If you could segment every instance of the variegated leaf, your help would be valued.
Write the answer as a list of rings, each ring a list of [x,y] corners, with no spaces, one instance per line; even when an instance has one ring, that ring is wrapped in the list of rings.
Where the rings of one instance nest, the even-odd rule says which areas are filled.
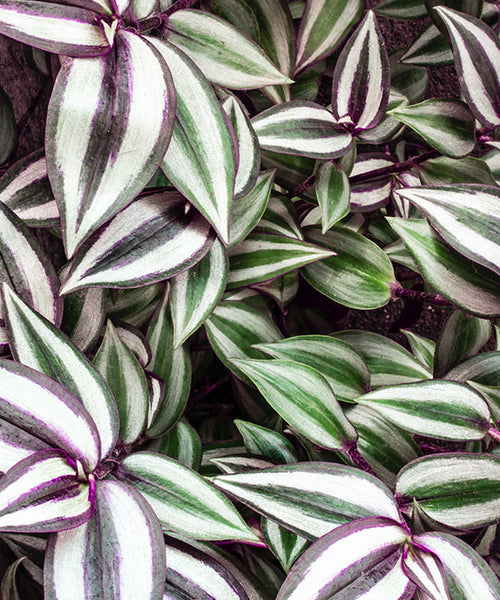
[[[104,600],[158,600],[162,594],[165,577],[165,551],[161,527],[153,511],[142,495],[130,486],[113,479],[96,481],[95,500],[96,507],[92,519],[80,527],[52,535],[49,539],[45,563],[44,584],[46,600],[89,600],[93,598]]]
[[[417,360],[429,369],[433,369],[434,363],[434,356],[436,343],[432,340],[408,330],[401,330],[407,338],[411,351]]]
[[[453,159],[443,156],[425,161],[420,165],[419,174],[422,185],[427,186],[438,186],[450,184],[450,183],[483,184],[490,186],[496,186],[496,181],[486,161],[471,156],[461,159]]]
[[[426,67],[429,66],[437,67],[453,64],[453,54],[444,37],[436,26],[432,24],[423,29],[400,59],[400,63]]]
[[[2,140],[2,146],[0,150],[0,164],[5,163],[12,155],[16,147],[18,140],[18,128],[16,122],[13,105],[9,96],[0,85],[0,136]]]
[[[49,449],[40,451],[18,462],[0,479],[0,531],[43,533],[63,530],[84,524],[92,515],[93,507],[89,494],[89,484],[80,482],[74,465],[70,464],[65,453],[61,450]]]
[[[135,327],[140,327],[146,323],[154,312],[162,296],[164,289],[164,283],[157,283],[130,289],[113,289],[107,298],[106,307],[106,312],[108,317],[115,321],[118,320],[129,324]]]
[[[3,358],[0,362],[0,418],[19,427],[54,446],[61,448],[70,456],[83,464],[84,469],[91,473],[101,459],[101,447],[99,435],[95,424],[88,412],[79,401],[59,384],[45,375],[26,366]]]
[[[418,587],[421,593],[425,593],[433,600],[451,600],[450,594],[443,567],[440,561],[436,555],[423,549],[420,546],[410,545],[404,550],[402,567],[406,574]]]
[[[213,13],[219,17],[230,23],[240,30],[257,43],[260,41],[260,34],[259,27],[253,7],[249,5],[247,0],[212,0],[209,5],[204,9]]]
[[[252,289],[257,290],[263,294],[273,299],[278,305],[282,311],[296,296],[299,288],[299,277],[297,271],[293,271],[284,275],[269,281],[252,285]]]
[[[63,55],[79,57],[95,57],[109,52],[112,45],[114,36],[111,31],[109,38],[103,28],[110,26],[105,19],[94,12],[96,6],[78,7],[78,2],[72,2],[70,6],[65,6],[63,2],[46,2],[38,0],[28,0],[21,2],[14,2],[7,0],[0,0],[0,33],[24,43],[46,51]]]
[[[228,271],[228,261],[226,251],[222,243],[216,240],[204,258],[194,266],[173,278],[171,282],[171,294],[170,305],[174,330],[173,348],[178,348],[193,333],[200,327],[215,307],[222,295],[226,286]]]
[[[261,530],[269,550],[278,558],[285,572],[288,572],[293,564],[309,545],[308,540],[290,531],[268,518],[262,516],[261,523]]]
[[[370,212],[378,208],[385,206],[390,200],[393,186],[393,175],[387,174],[356,183],[351,183],[350,208],[352,212]],[[350,177],[356,177],[373,170],[390,167],[397,162],[390,154],[378,153],[364,153],[357,156],[351,172]]]
[[[147,366],[151,359],[152,355],[151,349],[145,335],[138,329],[127,323],[120,323],[115,326],[117,334],[121,340],[135,356],[143,368]]]
[[[347,176],[339,166],[332,162],[328,161],[321,164],[316,175],[316,192],[318,204],[321,209],[321,214],[322,234],[326,233],[335,223],[346,216],[349,212],[351,191]]]
[[[22,429],[16,425],[0,418],[0,474],[7,471],[22,459],[27,457],[40,450],[49,448],[48,444],[40,439]]]
[[[248,89],[292,83],[288,76],[280,72],[258,45],[228,22],[212,14],[196,10],[181,10],[169,15],[166,39],[186,53],[198,66],[210,82],[233,89]]]
[[[303,70],[310,65],[319,61],[333,53],[347,35],[362,14],[363,4],[362,0],[343,0],[332,2],[328,0],[308,0],[301,19],[297,39],[296,73]]]
[[[114,448],[118,437],[119,421],[115,400],[105,382],[88,360],[69,339],[54,326],[22,301],[5,283],[3,291],[6,325],[8,331],[10,348],[15,359],[31,368],[43,373],[58,382],[80,400],[96,425],[101,443],[101,457],[107,457]]]
[[[231,539],[254,542],[258,540],[247,526],[231,503],[215,488],[194,471],[163,455],[143,451],[130,454],[121,462],[116,471],[117,476],[130,484],[144,496],[155,512],[164,528],[196,539],[215,540]]]
[[[228,120],[221,107],[213,90],[196,64],[183,52],[168,42],[148,37],[148,41],[155,47],[171,70],[177,98],[177,108],[172,137],[166,153],[161,163],[162,170],[179,191],[208,219],[220,235],[222,240],[227,244],[229,235],[229,218],[237,165],[237,151],[234,147],[233,133],[228,126]]]
[[[216,485],[253,509],[287,528],[311,540],[322,536],[338,526],[363,517],[382,516],[397,521],[401,521],[397,505],[390,490],[375,477],[355,468],[332,463],[320,462],[307,462],[280,466],[242,474],[217,476],[213,481]]]
[[[153,13],[158,3],[158,0],[125,0],[125,4],[129,5],[127,9],[129,15],[136,20],[139,21],[148,17]]]
[[[162,379],[151,372],[147,372],[146,375],[148,390],[148,412],[146,425],[148,429],[152,424],[165,400],[166,392],[166,385],[163,379]]]
[[[332,159],[345,155],[350,149],[352,142],[352,136],[348,131],[337,123],[333,115],[325,108],[312,102],[298,100],[277,105],[264,111],[252,119],[251,123],[258,137],[261,148],[267,150],[306,157],[321,159]]]
[[[448,243],[455,249],[468,258],[492,270],[500,277],[500,216],[498,208],[500,201],[500,191],[497,187],[471,184],[455,185],[448,186],[407,188],[398,191],[399,195],[409,200],[419,208]]]
[[[68,276],[61,290],[63,294],[90,286],[114,287],[127,288],[148,285],[174,276],[198,262],[208,251],[215,237],[207,221],[193,208],[187,207],[184,199],[176,192],[163,192],[148,195],[136,200],[95,233],[84,243],[74,259]]]
[[[413,499],[417,501],[421,510],[432,519],[449,527],[460,529],[472,529],[498,522],[500,518],[500,458],[493,455],[470,453],[448,453],[422,457],[410,463],[400,471],[396,484],[396,495],[406,510],[411,509]]]
[[[369,129],[375,126],[386,112],[389,97],[390,81],[390,65],[383,39],[373,12],[369,11],[360,25],[345,45],[336,63],[333,79],[332,94],[332,110],[335,118],[341,122],[354,124],[357,130]]]
[[[472,381],[485,385],[492,386],[500,386],[500,351],[494,351],[492,352],[486,352],[475,355],[466,360],[461,362],[447,373],[444,378],[449,380],[461,382]]]
[[[486,126],[497,128],[500,124],[500,43],[497,36],[493,30],[474,16],[464,14],[443,6],[438,6],[435,10],[444,23],[451,39],[456,69],[458,74],[462,92],[471,110],[479,121]]]
[[[297,456],[292,444],[286,437],[276,431],[261,426],[254,423],[237,419],[233,422],[237,427],[242,437],[247,451],[251,454],[264,456],[282,463],[292,463],[297,462]]]
[[[278,594],[276,600],[339,600],[343,597],[347,599],[384,598],[384,600],[408,600],[413,597],[415,586],[404,573],[401,562],[402,550],[410,535],[406,529],[396,522],[381,518],[368,518],[344,525],[324,536],[305,551],[292,568]]]
[[[18,568],[21,563],[26,557],[21,557],[12,563],[6,570],[2,578],[0,585],[0,600],[21,600],[21,599],[17,585],[16,578]]]
[[[261,219],[257,225],[258,230],[262,230],[271,233],[288,236],[300,240],[304,239],[300,224],[298,222],[296,210],[292,201],[284,195],[277,192],[273,192],[270,198],[266,209]]]
[[[373,144],[378,144],[391,141],[397,138],[404,128],[403,124],[392,117],[390,111],[409,104],[408,98],[396,89],[391,86],[386,114],[382,118],[377,125],[369,130],[359,132],[357,136],[361,142]]]
[[[95,230],[128,204],[145,186],[157,169],[170,141],[175,112],[175,92],[169,69],[157,50],[143,38],[120,28],[112,53],[92,60],[70,61],[61,68],[52,94],[47,118],[46,139],[47,166],[51,183],[60,211],[64,242],[67,256],[71,257],[80,244]]]
[[[201,464],[202,450],[202,446],[200,438],[195,429],[184,420],[180,420],[169,432],[162,436],[153,440],[146,448],[149,452],[153,452],[166,455],[183,465],[197,471],[199,470]]]
[[[382,16],[394,19],[407,20],[418,19],[427,16],[426,7],[423,0],[383,0],[375,8],[376,13]]]

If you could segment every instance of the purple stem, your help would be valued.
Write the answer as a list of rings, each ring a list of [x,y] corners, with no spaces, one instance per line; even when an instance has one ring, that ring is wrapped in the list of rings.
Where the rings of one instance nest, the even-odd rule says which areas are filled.
[[[424,301],[430,302],[435,305],[444,306],[452,306],[452,303],[441,295],[428,293],[416,290],[408,289],[401,286],[398,286],[393,289],[393,298],[405,298],[413,300]]]
[[[360,453],[357,447],[354,445],[349,448],[343,451],[348,455],[358,468],[376,477],[376,475],[372,468],[369,464]]]

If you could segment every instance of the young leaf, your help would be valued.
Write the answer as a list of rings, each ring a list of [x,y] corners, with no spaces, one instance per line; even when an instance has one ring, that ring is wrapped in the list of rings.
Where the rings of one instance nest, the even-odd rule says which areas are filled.
[[[45,562],[45,600],[88,600],[95,597],[104,600],[157,600],[162,594],[165,577],[165,551],[161,527],[151,507],[135,489],[118,481],[112,480],[97,480],[95,498],[96,508],[92,519],[83,526],[56,534],[49,537]]]
[[[388,102],[390,85],[390,65],[383,39],[373,12],[369,11],[360,25],[345,45],[337,61],[333,75],[332,96],[332,110],[336,119],[342,122],[354,124],[357,130],[369,129],[375,126],[386,112]]]
[[[175,12],[169,16],[166,36],[167,40],[185,52],[198,66],[210,82],[233,89],[249,89],[267,86],[292,83],[288,76],[280,72],[264,53],[260,47],[244,34],[229,23],[212,14],[196,10],[182,10]]]
[[[270,550],[279,560],[285,572],[288,572],[293,564],[308,546],[309,544],[308,540],[288,530],[266,517],[262,517],[261,522],[261,530],[267,545]]]
[[[321,447],[333,450],[347,449],[354,444],[357,436],[355,430],[345,416],[331,388],[323,376],[316,370],[306,365],[286,360],[233,360],[233,364],[252,380],[267,401],[280,416],[296,430]]]
[[[161,437],[154,439],[147,447],[147,451],[166,455],[178,462],[196,471],[200,468],[202,452],[202,446],[200,438],[195,429],[183,420],[180,420],[170,431]]]
[[[119,421],[115,400],[105,382],[89,361],[74,345],[71,341],[54,326],[24,303],[5,283],[3,291],[6,324],[9,335],[9,342],[12,354],[16,360],[44,374],[58,382],[79,399],[96,425],[101,443],[101,457],[107,457],[114,448],[118,437]]]
[[[232,504],[215,488],[194,471],[165,456],[145,451],[132,453],[121,462],[116,471],[117,476],[129,483],[143,495],[156,513],[163,527],[196,539],[215,540],[233,539],[254,542],[256,537],[246,525]]]
[[[308,462],[281,466],[242,474],[217,476],[213,481],[219,487],[250,507],[287,528],[311,540],[322,536],[338,526],[363,517],[383,516],[400,522],[399,512],[395,501],[388,488],[375,477],[357,469],[332,463],[316,462]]]
[[[297,462],[297,457],[294,449],[290,441],[280,433],[252,423],[236,419],[234,423],[238,429],[244,441],[245,447],[250,454],[261,455],[275,460],[281,463],[292,463]]]
[[[277,105],[264,111],[252,119],[251,123],[258,137],[261,148],[267,150],[306,157],[321,159],[332,159],[345,155],[349,150],[352,143],[352,136],[346,129],[339,125],[331,113],[323,107],[312,102],[298,100]]]
[[[147,285],[174,276],[198,262],[207,252],[213,242],[214,236],[207,221],[193,208],[186,209],[185,201],[178,192],[163,192],[141,197],[117,214],[110,222],[99,229],[81,248],[73,260],[69,274],[61,290],[63,294],[90,286],[116,287],[125,288]]]
[[[318,204],[321,208],[321,212],[322,234],[326,233],[336,222],[343,218],[349,213],[351,192],[347,176],[342,169],[332,162],[324,162],[319,166],[316,176],[316,192]]]
[[[154,312],[162,296],[164,289],[164,283],[157,283],[138,288],[126,289],[114,289],[107,298],[106,311],[108,317],[115,321],[117,320],[125,322],[135,327],[140,327],[146,323]]]
[[[326,535],[308,548],[293,566],[278,594],[276,600],[335,600],[343,597],[347,600],[372,596],[373,598],[382,597],[386,600],[404,600],[412,598],[416,586],[407,578],[402,568],[401,561],[402,547],[409,537],[409,532],[399,524],[385,518],[370,518],[344,525]]]
[[[175,112],[175,94],[172,79],[168,67],[155,48],[143,38],[121,28],[117,36],[114,51],[95,60],[69,61],[59,71],[49,106],[46,131],[47,168],[60,212],[66,255],[70,258],[84,239],[133,200],[155,173],[170,141]],[[118,110],[121,118],[114,118]]]

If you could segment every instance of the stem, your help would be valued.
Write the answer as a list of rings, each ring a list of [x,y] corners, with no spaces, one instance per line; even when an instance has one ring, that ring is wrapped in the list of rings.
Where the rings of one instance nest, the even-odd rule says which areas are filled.
[[[360,453],[356,445],[354,445],[349,448],[343,451],[348,455],[358,468],[372,475],[377,476],[373,470],[369,464]]]
[[[500,443],[500,431],[490,426],[486,432],[487,434],[488,435],[495,440],[495,441]]]
[[[452,306],[452,303],[442,296],[438,294],[433,294],[415,290],[404,288],[401,285],[393,289],[393,298],[405,298],[413,300],[423,301],[427,301],[435,305],[442,306]]]
[[[370,171],[354,176],[349,179],[351,185],[354,184],[368,181],[382,176],[394,174],[405,171],[433,158],[440,156],[440,153],[436,150],[432,150],[430,151],[412,158],[411,159],[381,168]]]

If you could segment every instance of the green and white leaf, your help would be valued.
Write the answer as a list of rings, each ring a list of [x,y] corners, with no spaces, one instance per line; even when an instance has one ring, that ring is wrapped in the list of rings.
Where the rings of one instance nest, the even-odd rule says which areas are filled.
[[[261,530],[269,550],[277,557],[286,573],[290,570],[291,566],[309,545],[308,540],[290,531],[268,518],[262,516],[261,523]]]
[[[199,435],[193,427],[183,420],[180,420],[171,430],[164,435],[151,441],[147,448],[148,451],[166,455],[185,466],[197,471],[199,470],[201,464],[202,450],[202,445]]]
[[[427,551],[420,546],[409,545],[403,555],[403,569],[407,576],[417,585],[420,590],[424,592],[433,600],[451,600],[450,594],[443,566],[437,556],[433,553]]]
[[[118,323],[115,327],[117,333],[122,342],[127,346],[137,359],[144,369],[151,360],[151,349],[145,335],[138,329],[126,323]]]
[[[427,11],[423,0],[384,0],[378,4],[374,10],[380,16],[401,20],[409,20],[418,19],[427,16]]]
[[[337,164],[330,162],[325,162],[320,165],[316,174],[316,192],[318,204],[321,209],[322,234],[326,233],[330,228],[349,213],[350,203],[350,188],[347,176]]]
[[[285,436],[278,432],[256,424],[251,422],[235,419],[234,422],[243,439],[245,447],[250,454],[259,455],[272,459],[281,463],[292,463],[297,462],[297,456],[292,444]]]
[[[107,299],[106,308],[107,316],[114,321],[118,320],[129,324],[135,327],[140,327],[146,323],[154,312],[162,296],[164,288],[164,283],[157,283],[138,288],[126,289],[113,289]]]
[[[40,450],[48,449],[49,445],[40,439],[22,429],[13,423],[0,418],[0,474],[7,471],[22,459],[27,457]]]
[[[490,186],[496,186],[496,181],[486,161],[471,156],[460,159],[453,159],[445,156],[441,156],[434,159],[427,160],[419,166],[419,175],[423,186],[437,186],[461,183],[484,184]]]
[[[266,209],[262,217],[257,226],[258,230],[262,230],[271,233],[275,233],[279,235],[283,235],[303,240],[302,230],[297,218],[296,208],[291,200],[283,194],[277,192],[273,192],[270,198]]]
[[[449,46],[439,30],[435,25],[431,24],[420,33],[414,40],[408,49],[399,60],[404,64],[427,67],[428,66],[436,67],[453,64],[453,54]]]
[[[260,38],[259,26],[253,7],[248,4],[247,0],[214,0],[204,9],[213,13],[222,19],[229,22],[259,44]],[[164,0],[170,2],[172,0]]]
[[[493,386],[500,386],[500,351],[494,351],[492,352],[484,352],[471,357],[457,365],[446,374],[445,379],[448,379],[464,383],[470,380],[484,385]]]
[[[411,348],[411,350],[416,359],[425,366],[432,370],[434,367],[434,357],[436,344],[434,341],[408,330],[401,330],[406,337]]]

